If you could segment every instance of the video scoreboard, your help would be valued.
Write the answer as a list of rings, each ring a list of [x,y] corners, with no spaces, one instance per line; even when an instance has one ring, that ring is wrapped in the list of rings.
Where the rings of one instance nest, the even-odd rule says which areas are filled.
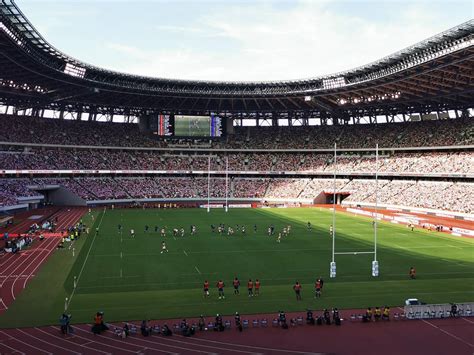
[[[149,128],[154,135],[164,137],[203,137],[216,138],[224,136],[224,130],[223,119],[217,115],[211,113],[209,116],[193,115],[164,115],[166,114],[153,115],[149,117]]]

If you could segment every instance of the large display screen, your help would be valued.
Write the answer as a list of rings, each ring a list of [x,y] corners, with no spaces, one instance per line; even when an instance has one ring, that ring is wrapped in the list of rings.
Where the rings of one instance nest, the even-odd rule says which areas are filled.
[[[209,116],[202,116],[180,115],[175,115],[174,120],[174,135],[182,137],[221,137],[223,132],[222,122],[221,118],[213,114]]]
[[[153,116],[149,118],[149,128],[154,135],[161,136],[172,136],[173,134],[173,118],[168,115],[160,114],[158,115],[153,115]]]

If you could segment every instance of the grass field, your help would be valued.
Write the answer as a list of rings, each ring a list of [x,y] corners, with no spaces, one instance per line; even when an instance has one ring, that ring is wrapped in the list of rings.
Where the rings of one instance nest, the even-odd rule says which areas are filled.
[[[379,305],[402,305],[406,298],[415,297],[429,303],[472,301],[474,296],[474,243],[472,239],[452,237],[444,234],[419,230],[412,232],[407,227],[384,223],[379,223],[378,242],[378,259],[380,263],[380,278],[371,277],[372,254],[336,255],[337,275],[335,279],[329,279],[329,263],[331,259],[331,240],[328,229],[332,221],[332,211],[316,208],[301,209],[231,209],[227,214],[222,210],[212,210],[209,214],[203,209],[157,210],[110,210],[96,213],[95,223],[100,229],[99,235],[80,239],[77,244],[75,259],[66,249],[56,252],[6,313],[0,318],[0,327],[55,323],[63,309],[65,297],[71,297],[69,309],[75,322],[90,322],[96,310],[105,310],[106,320],[129,320],[173,318],[231,313],[238,311],[244,314],[324,308],[328,307],[357,308]],[[373,231],[370,219],[337,213],[336,252],[373,251]],[[222,236],[210,232],[210,225],[220,223],[228,225],[245,224],[248,228],[245,236],[238,232],[233,236]],[[292,233],[279,244],[274,237],[267,237],[267,227],[272,223],[278,232],[284,225],[292,224]],[[248,278],[259,278],[262,285],[260,297],[247,297],[245,287]],[[167,226],[168,235],[165,239],[170,253],[160,254],[162,238],[154,231],[154,225]],[[313,298],[313,282],[319,275],[325,279],[323,298]],[[226,283],[226,300],[218,300],[215,285],[220,278]],[[302,301],[296,301],[292,286],[297,279],[303,286]],[[240,297],[233,295],[232,280],[236,275],[242,282]],[[206,278],[211,284],[211,298],[203,299],[202,284]],[[186,236],[173,238],[170,232],[173,227],[185,227]],[[417,280],[408,280],[409,266],[417,267]],[[192,223],[198,227],[197,236],[189,236],[189,227]],[[131,239],[127,233],[130,228],[135,228],[137,238]],[[121,236],[116,229],[119,223],[123,224],[125,233]],[[78,276],[78,287],[73,291],[73,277]],[[310,220],[313,226],[313,231],[307,231],[306,224]],[[150,226],[149,234],[143,233],[146,223]],[[255,223],[258,227],[257,234],[252,230]]]

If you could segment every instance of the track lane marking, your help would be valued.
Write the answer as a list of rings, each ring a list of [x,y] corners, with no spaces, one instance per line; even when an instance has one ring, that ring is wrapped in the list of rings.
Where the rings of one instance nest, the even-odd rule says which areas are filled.
[[[452,333],[445,330],[428,321],[424,319],[421,319],[423,322],[429,325],[434,328],[439,330],[444,333],[461,342],[471,347],[472,348],[474,348],[474,345],[464,340],[453,334]]]

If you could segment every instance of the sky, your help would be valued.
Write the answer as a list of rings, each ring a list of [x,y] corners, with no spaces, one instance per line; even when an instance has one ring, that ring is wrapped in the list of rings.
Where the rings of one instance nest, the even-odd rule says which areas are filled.
[[[388,0],[384,1],[346,0],[261,0],[93,0],[16,0],[17,5],[48,42],[61,51],[84,62],[116,71],[162,78],[226,81],[263,81],[301,79],[336,73],[369,63],[474,18],[474,0],[427,0]]]

